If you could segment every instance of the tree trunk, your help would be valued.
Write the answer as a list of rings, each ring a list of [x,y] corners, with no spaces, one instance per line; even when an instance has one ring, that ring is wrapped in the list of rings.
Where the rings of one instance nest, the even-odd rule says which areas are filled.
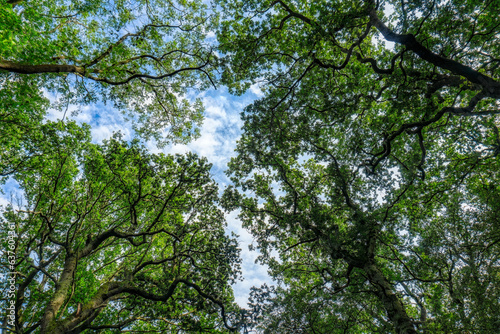
[[[60,278],[57,284],[55,292],[50,301],[46,309],[42,319],[41,325],[41,329],[40,334],[52,333],[52,330],[55,325],[56,316],[61,307],[64,303],[73,283],[74,273],[76,269],[77,263],[77,257],[73,255],[68,255],[65,261],[64,268]]]
[[[376,264],[370,261],[363,268],[368,277],[370,282],[376,290],[376,293],[383,305],[398,334],[415,334],[417,333],[413,322],[406,313],[404,306],[400,299],[395,294],[391,285]]]

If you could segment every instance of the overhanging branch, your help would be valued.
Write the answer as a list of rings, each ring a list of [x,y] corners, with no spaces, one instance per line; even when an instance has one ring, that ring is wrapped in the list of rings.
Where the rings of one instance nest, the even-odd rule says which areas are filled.
[[[375,10],[370,10],[370,17],[372,25],[376,27],[386,40],[404,45],[408,49],[416,53],[421,59],[425,60],[434,65],[443,69],[449,70],[453,73],[467,78],[470,82],[481,85],[487,93],[489,97],[500,98],[500,83],[492,78],[481,73],[468,66],[462,64],[454,60],[445,58],[434,53],[418,42],[413,34],[397,34],[390,29],[379,19]]]

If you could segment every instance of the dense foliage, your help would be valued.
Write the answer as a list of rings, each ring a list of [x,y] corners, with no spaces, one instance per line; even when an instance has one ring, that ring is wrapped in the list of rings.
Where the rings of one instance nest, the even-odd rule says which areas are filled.
[[[499,3],[495,1],[219,1],[226,15],[222,20],[218,34],[221,46],[232,63],[226,68],[225,80],[238,93],[250,83],[260,82],[266,96],[246,108],[244,132],[230,169],[235,188],[228,189],[225,196],[227,208],[241,208],[240,218],[256,239],[256,247],[262,252],[261,261],[269,266],[280,287],[273,289],[266,287],[254,291],[253,316],[256,328],[271,333],[418,333],[495,333],[500,322],[497,310],[499,301],[499,166],[500,139],[499,132],[500,67],[498,35],[500,28]]]
[[[97,102],[112,102],[114,109],[128,113],[140,135],[166,141],[185,142],[197,135],[196,127],[202,119],[203,108],[199,100],[187,102],[187,89],[202,89],[214,84],[212,78],[216,57],[205,37],[210,24],[202,1],[87,1],[65,2],[2,1],[0,5],[0,174],[2,183],[17,181],[20,197],[1,209],[2,277],[14,278],[14,282],[2,281],[2,327],[17,333],[143,332],[153,330],[167,333],[190,332],[233,332],[237,326],[231,285],[239,274],[239,251],[235,240],[225,234],[225,219],[217,205],[218,187],[209,177],[210,163],[191,154],[184,156],[152,155],[137,140],[127,144],[118,135],[101,145],[91,143],[88,126],[81,127],[72,121],[67,109]],[[53,122],[45,118],[50,107],[61,110],[62,121]]]
[[[231,310],[232,290],[229,285],[238,275],[239,252],[235,240],[226,236],[224,215],[216,206],[218,188],[209,176],[210,164],[194,155],[181,156],[151,155],[135,141],[128,145],[116,137],[102,145],[88,143],[88,131],[71,124],[67,126],[59,122],[54,124],[52,136],[45,137],[43,141],[52,147],[29,161],[24,172],[16,174],[25,198],[18,208],[7,207],[3,215],[2,224],[14,225],[17,232],[13,253],[17,255],[15,271],[24,274],[17,277],[16,304],[14,327],[16,333],[60,333],[142,331],[153,330],[167,332],[191,331],[202,332],[225,332],[230,326],[227,312]],[[8,249],[7,230],[2,229],[3,249]]]
[[[185,96],[188,89],[203,88],[214,84],[212,79],[216,57],[205,37],[209,24],[205,5],[200,1],[153,1],[149,0],[131,1],[82,1],[60,2],[50,0],[44,1],[19,1],[13,5],[4,0],[0,4],[0,79],[7,95],[18,96],[15,101],[2,101],[0,106],[1,122],[18,123],[21,128],[34,126],[37,115],[45,110],[38,110],[37,101],[48,96],[57,101],[51,105],[64,111],[71,104],[79,106],[100,101],[112,103],[113,107],[127,113],[135,122],[135,128],[141,135],[162,140],[184,141],[197,135],[197,126],[201,122],[203,108],[199,100],[189,102]],[[23,118],[11,113],[17,106],[23,111]],[[20,99],[27,98],[34,103],[24,104]]]
[[[0,7],[0,176],[18,180],[25,200],[3,209],[3,223],[18,229],[16,271],[18,275],[14,328],[18,333],[141,332],[221,332],[233,330],[279,333],[496,333],[500,324],[500,119],[500,3],[495,0],[317,0],[217,0],[211,9],[202,1],[82,1],[58,3],[2,0]],[[210,179],[208,161],[192,156],[151,155],[138,141],[123,142],[118,135],[101,145],[91,143],[87,129],[67,120],[51,122],[44,119],[48,108],[107,101],[130,115],[142,137],[185,142],[196,135],[196,126],[202,119],[203,105],[185,100],[188,89],[206,88],[219,80],[235,93],[242,93],[252,84],[259,84],[265,96],[245,108],[243,133],[228,171],[233,183],[224,193],[222,204],[228,210],[239,209],[241,222],[254,235],[254,245],[278,285],[253,288],[248,310],[236,310],[230,285],[238,275],[238,250],[235,241],[224,234],[224,218],[218,206],[217,187]],[[206,42],[210,30],[217,34],[217,45]],[[2,273],[8,271],[8,257],[2,257]]]

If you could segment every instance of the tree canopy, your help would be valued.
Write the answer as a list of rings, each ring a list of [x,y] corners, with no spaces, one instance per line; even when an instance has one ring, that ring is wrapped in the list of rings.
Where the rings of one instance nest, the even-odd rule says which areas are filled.
[[[135,129],[146,138],[152,137],[162,141],[184,141],[197,135],[203,109],[200,101],[188,101],[185,95],[188,89],[202,89],[214,84],[212,77],[217,60],[210,44],[206,40],[205,36],[209,28],[210,18],[206,12],[206,6],[200,1],[74,1],[70,2],[40,1],[18,1],[13,5],[8,1],[3,0],[0,6],[0,61],[1,79],[5,84],[4,91],[13,96],[28,94],[34,105],[24,106],[18,98],[13,104],[3,100],[2,110],[2,122],[20,122],[24,119],[14,118],[13,110],[20,107],[24,115],[34,115],[24,127],[33,125],[34,117],[43,112],[36,104],[36,100],[52,97],[52,106],[64,110],[70,104],[80,106],[98,101],[111,102],[113,107],[126,113],[134,120]]]
[[[235,331],[238,323],[231,285],[239,276],[239,250],[235,239],[226,235],[224,215],[218,207],[218,188],[209,175],[211,164],[193,154],[179,156],[150,154],[137,139],[127,143],[117,134],[102,145],[92,143],[88,125],[79,126],[66,114],[69,106],[82,106],[100,101],[113,103],[114,110],[127,112],[140,136],[167,141],[185,142],[196,136],[203,109],[199,100],[188,101],[186,95],[189,89],[202,89],[214,84],[212,78],[217,60],[210,44],[205,38],[211,19],[206,13],[207,6],[200,1],[90,1],[62,2],[3,1],[0,5],[0,132],[0,174],[3,183],[9,177],[17,181],[21,195],[20,202],[2,208],[2,275],[15,275],[14,316],[2,315],[2,330],[24,333],[136,332],[157,331],[168,333]],[[55,122],[47,119],[47,112],[51,107],[64,112],[62,119]],[[0,304],[5,312],[13,299],[3,295]]]
[[[20,333],[141,332],[222,332],[230,330],[282,333],[496,333],[500,324],[500,131],[500,16],[500,3],[495,0],[319,0],[215,0],[211,8],[203,1],[81,1],[60,3],[4,0],[0,6],[0,132],[0,176],[16,178],[26,200],[3,211],[3,224],[15,225],[18,231],[16,272],[21,273],[16,298],[15,330]],[[141,137],[185,142],[196,136],[196,126],[202,119],[203,105],[186,99],[189,89],[202,89],[220,82],[238,95],[257,83],[265,94],[242,112],[243,132],[228,171],[233,183],[225,190],[221,203],[226,210],[240,210],[239,218],[254,237],[254,247],[278,285],[254,287],[246,311],[234,306],[231,285],[240,273],[237,242],[224,233],[224,221],[208,161],[191,154],[180,156],[150,154],[137,139],[127,143],[118,134],[101,145],[92,143],[87,128],[65,119],[54,123],[45,119],[47,108],[107,101],[130,116]],[[213,30],[217,43],[206,38]]]
[[[26,197],[18,209],[7,207],[1,223],[14,225],[18,236],[15,240],[15,271],[23,274],[17,280],[15,315],[13,330],[17,333],[61,333],[142,331],[181,332],[225,332],[231,328],[232,292],[230,285],[238,276],[239,251],[235,240],[225,235],[224,215],[216,206],[218,189],[209,176],[210,163],[192,154],[172,156],[150,154],[136,142],[128,144],[115,137],[102,145],[88,143],[88,131],[70,124],[65,130],[62,122],[53,125],[58,134],[45,139],[52,142],[54,149],[33,158],[25,172],[15,174]],[[7,249],[7,229],[2,229],[3,248]]]
[[[254,293],[257,303],[253,303],[255,325],[265,332],[331,333],[360,332],[431,333],[495,332],[500,320],[495,310],[498,306],[498,179],[500,74],[498,57],[499,5],[494,1],[218,1],[226,14],[219,29],[220,48],[226,52],[231,65],[226,68],[225,81],[239,93],[252,83],[259,82],[266,96],[247,107],[242,116],[245,122],[236,157],[229,166],[235,187],[226,190],[225,201],[227,208],[241,208],[240,218],[256,239],[255,246],[262,252],[261,261],[270,267],[272,275],[282,285],[274,289],[264,287]]]

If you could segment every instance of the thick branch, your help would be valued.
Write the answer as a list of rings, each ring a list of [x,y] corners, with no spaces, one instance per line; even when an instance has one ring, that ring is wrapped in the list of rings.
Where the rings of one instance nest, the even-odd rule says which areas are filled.
[[[470,82],[481,85],[491,98],[500,98],[500,83],[492,78],[485,75],[473,69],[454,60],[445,58],[434,53],[418,42],[413,34],[397,34],[390,29],[379,19],[375,10],[370,11],[371,23],[378,29],[385,39],[403,45],[408,49],[413,51],[421,58],[436,66],[450,71],[455,74],[460,75],[468,79]]]
[[[51,328],[50,333],[57,334],[69,333],[76,334],[81,332],[88,328],[94,319],[98,316],[102,309],[106,306],[108,302],[116,299],[120,297],[120,288],[119,290],[120,283],[116,282],[105,284],[99,289],[95,296],[84,305],[78,313],[78,311],[69,319],[60,323],[55,327]]]
[[[53,327],[55,324],[55,318],[59,310],[63,304],[73,283],[74,276],[74,272],[76,269],[77,264],[77,260],[76,256],[70,254],[66,258],[63,271],[60,278],[53,295],[48,305],[42,318],[41,325],[41,334],[52,333]]]
[[[382,144],[383,148],[380,152],[376,153],[370,162],[372,168],[372,172],[374,172],[379,163],[386,159],[391,154],[392,148],[392,142],[401,134],[406,131],[409,133],[416,133],[425,127],[440,120],[446,113],[464,116],[476,116],[497,114],[497,111],[493,111],[473,112],[478,103],[485,98],[485,92],[478,92],[469,102],[468,107],[446,107],[437,112],[435,116],[428,120],[424,120],[401,125],[399,129],[395,131],[385,138]],[[421,168],[424,160],[421,160],[422,163],[418,166]],[[422,151],[424,159],[425,148]]]
[[[82,67],[74,65],[60,64],[49,64],[31,65],[21,64],[4,60],[0,60],[0,69],[15,73],[26,74],[51,73],[77,73],[82,75],[85,73],[85,69]]]
[[[369,63],[374,71],[379,74],[392,74],[394,70],[395,64],[396,61],[398,57],[400,57],[402,53],[399,53],[394,56],[391,60],[391,67],[388,69],[383,69],[378,67],[377,62],[375,59],[371,58],[363,58],[361,54],[357,53],[356,54],[357,60],[362,63]]]
[[[187,71],[200,71],[206,74],[208,74],[203,70],[209,63],[208,59],[206,63],[196,67],[191,67],[183,68],[161,75],[157,76],[153,75],[138,73],[140,74],[134,74],[122,80],[116,81],[111,80],[107,78],[101,78],[89,75],[86,75],[86,77],[95,81],[102,82],[115,86],[123,85],[135,79],[143,78],[155,80],[160,80],[169,77],[171,77],[179,73]]]
[[[187,286],[196,290],[198,294],[204,298],[209,300],[220,307],[221,311],[221,315],[224,323],[226,327],[230,330],[236,330],[236,328],[231,327],[227,322],[227,317],[226,317],[224,304],[223,302],[204,292],[202,288],[195,284],[187,280],[183,279],[177,279],[172,282],[167,291],[164,295],[153,294],[145,291],[138,288],[132,287],[125,287],[121,289],[120,288],[121,292],[139,296],[146,299],[154,301],[164,302],[170,299],[176,288],[179,283],[182,283]]]
[[[179,26],[163,25],[151,24],[147,24],[149,25],[146,25],[140,30],[136,33],[129,33],[122,36],[118,41],[113,44],[110,44],[106,50],[85,66],[90,67],[98,63],[103,59],[109,55],[110,55],[114,48],[118,46],[124,42],[127,38],[132,37],[136,37],[140,36],[149,28],[180,28]]]
[[[296,11],[292,10],[289,6],[282,1],[280,0],[278,0],[273,3],[271,7],[275,5],[274,4],[278,3],[292,16],[297,18],[301,20],[309,25],[313,25],[313,22],[307,17],[301,14]]]
[[[84,248],[79,251],[78,256],[79,259],[83,258],[91,254],[94,250],[98,249],[100,245],[108,239],[112,237],[122,239],[128,239],[132,238],[143,237],[157,234],[164,233],[174,238],[178,241],[180,241],[179,237],[165,229],[161,229],[153,231],[149,231],[136,233],[125,233],[113,228],[100,234],[90,241]]]

